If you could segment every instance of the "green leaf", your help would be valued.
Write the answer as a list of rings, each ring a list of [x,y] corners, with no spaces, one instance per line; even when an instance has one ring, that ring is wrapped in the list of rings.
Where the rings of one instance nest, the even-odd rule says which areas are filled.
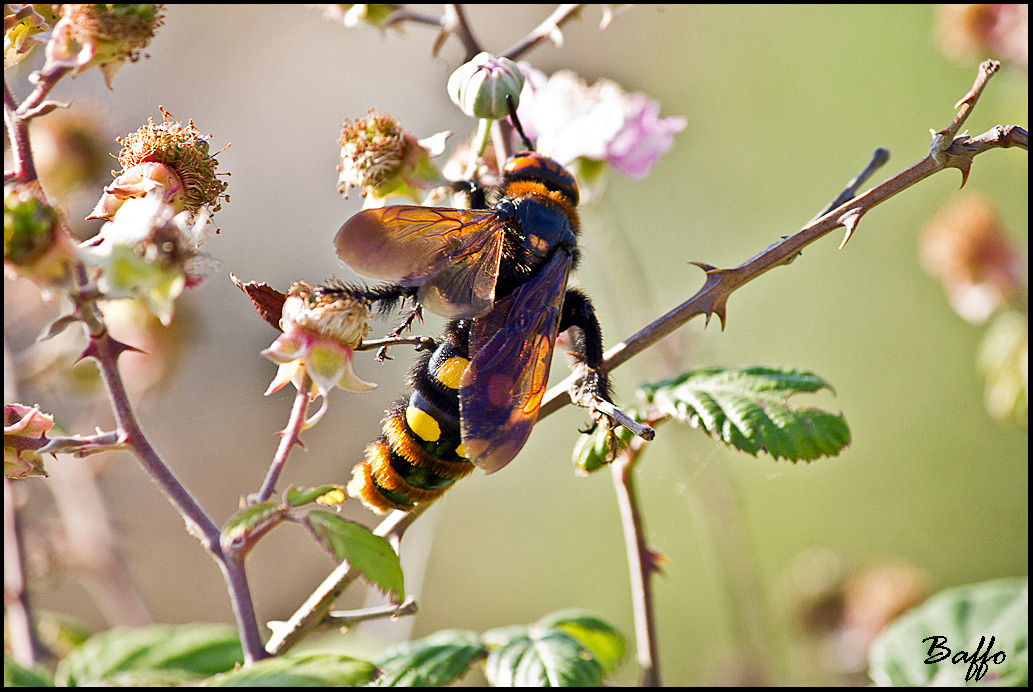
[[[613,671],[623,658],[626,650],[625,640],[617,629],[591,612],[579,609],[572,609],[551,613],[536,623],[539,628],[559,630],[573,637],[592,653],[602,666],[604,675]]]
[[[52,677],[46,670],[39,667],[28,668],[19,664],[5,652],[4,657],[4,687],[54,687],[54,681]]]
[[[382,672],[376,682],[378,686],[414,687],[419,686],[445,686],[457,680],[468,671],[473,664],[487,655],[487,650],[476,633],[460,630],[443,630],[423,639],[404,643],[386,649],[374,662]]]
[[[224,550],[230,550],[234,545],[246,542],[250,538],[261,532],[269,529],[284,517],[284,509],[276,503],[268,501],[251,506],[239,511],[228,520],[221,533],[220,542]]]
[[[96,685],[118,676],[130,675],[137,680],[146,671],[180,673],[194,679],[206,677],[232,668],[244,658],[235,630],[225,625],[195,623],[177,626],[159,625],[137,628],[115,628],[91,637],[58,664],[56,678],[59,685],[66,686]]]
[[[850,441],[849,429],[843,416],[812,408],[791,407],[787,400],[790,395],[801,392],[815,392],[830,386],[815,374],[790,368],[756,366],[747,368],[730,369],[714,367],[690,371],[676,378],[641,387],[643,396],[664,414],[703,430],[719,441],[754,455],[763,450],[776,458],[807,461],[838,454]]]
[[[296,507],[313,502],[318,498],[333,490],[339,486],[332,485],[326,485],[315,488],[298,488],[292,487],[287,490],[285,497],[287,505],[291,507]]]
[[[358,686],[368,684],[376,674],[376,669],[372,663],[340,654],[312,654],[267,659],[259,661],[248,667],[221,674],[205,682],[203,686],[218,687],[295,687]]]
[[[950,686],[963,685],[1026,686],[1028,682],[1028,578],[999,580],[945,590],[898,618],[877,637],[869,650],[869,675],[878,686]],[[937,645],[951,650],[941,661],[925,663],[941,657],[947,652]],[[946,638],[933,641],[930,637]],[[960,659],[963,651],[967,660]]]
[[[593,653],[572,636],[560,630],[533,626],[527,628],[503,628],[485,633],[484,639],[494,643],[485,664],[485,673],[491,685],[498,687],[589,686],[601,686],[603,681],[603,666]]]
[[[375,535],[368,529],[356,523],[347,521],[330,512],[315,510],[306,514],[306,520],[319,541],[339,560],[347,560],[351,567],[362,573],[370,583],[385,593],[395,604],[404,601],[403,577],[398,557],[384,538]]]

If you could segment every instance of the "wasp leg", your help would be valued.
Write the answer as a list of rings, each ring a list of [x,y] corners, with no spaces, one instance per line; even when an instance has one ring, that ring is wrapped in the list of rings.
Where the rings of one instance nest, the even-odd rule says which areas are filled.
[[[395,284],[385,284],[369,288],[363,288],[355,289],[358,294],[369,302],[380,316],[386,316],[407,299],[413,299],[414,307],[409,311],[398,327],[387,334],[387,338],[393,338],[401,336],[403,332],[411,328],[414,321],[418,318],[422,323],[422,307],[419,303],[415,302],[416,288],[403,286]],[[387,346],[383,346],[378,351],[375,357],[379,363],[387,359]]]
[[[603,342],[601,328],[590,300],[578,289],[568,289],[564,297],[561,320],[559,328],[561,332],[573,327],[577,328],[579,332],[574,342],[574,348],[571,354],[577,363],[583,367],[584,373],[577,381],[574,388],[576,395],[575,402],[584,404],[595,398],[612,403],[610,383],[607,373],[603,365]]]

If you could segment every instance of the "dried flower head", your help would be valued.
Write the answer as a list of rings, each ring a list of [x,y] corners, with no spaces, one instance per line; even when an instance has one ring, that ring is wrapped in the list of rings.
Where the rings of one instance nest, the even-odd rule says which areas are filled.
[[[920,254],[925,269],[931,274],[940,278],[951,305],[958,314],[968,321],[976,323],[983,322],[1009,299],[1026,281],[1026,267],[1022,254],[1011,243],[992,204],[982,196],[972,194],[961,197],[948,205],[932,220],[920,240]]]
[[[306,373],[311,380],[307,393],[311,400],[320,395],[324,400],[321,409],[306,422],[306,427],[313,425],[326,411],[328,391],[335,386],[351,391],[360,392],[370,391],[377,386],[359,378],[352,366],[353,351],[368,333],[369,302],[344,284],[334,281],[324,286],[313,287],[304,282],[294,282],[284,303],[280,323],[283,333],[262,354],[280,366],[265,395],[272,394],[291,381],[301,392]]]
[[[346,198],[351,187],[357,187],[364,197],[368,195],[381,199],[393,194],[419,201],[419,191],[446,184],[429,158],[441,152],[434,151],[430,140],[418,140],[390,116],[371,110],[366,118],[344,123],[340,140],[340,157],[338,189]]]
[[[136,62],[142,55],[142,51],[149,43],[163,20],[163,4],[68,4],[61,6],[61,19],[54,28],[47,50],[47,58],[44,74],[56,69],[71,68],[78,74],[98,65],[110,90],[113,77],[125,62]]]
[[[230,199],[225,193],[228,184],[217,175],[218,161],[210,152],[208,137],[202,136],[191,119],[185,127],[166,110],[162,109],[163,123],[157,124],[150,118],[147,124],[124,138],[115,139],[123,147],[117,158],[122,167],[121,171],[111,171],[116,180],[105,189],[105,193],[89,218],[111,219],[126,199],[142,196],[160,186],[164,201],[178,211],[186,210],[194,214],[203,208],[212,214],[221,209],[221,201]]]
[[[940,4],[936,6],[936,38],[942,52],[950,58],[957,61],[984,60],[988,55],[1024,68],[1028,68],[1028,4]]]

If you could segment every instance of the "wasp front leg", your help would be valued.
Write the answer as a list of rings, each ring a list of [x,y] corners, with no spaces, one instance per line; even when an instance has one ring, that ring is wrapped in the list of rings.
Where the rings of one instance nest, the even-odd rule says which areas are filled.
[[[384,337],[388,340],[399,337],[410,328],[415,320],[422,322],[422,305],[415,301],[416,289],[395,284],[384,284],[370,288],[359,289],[359,294],[367,300],[381,316],[385,316],[406,300],[413,299],[414,305],[397,327]],[[382,362],[387,358],[387,346],[381,346],[375,357],[378,362]]]

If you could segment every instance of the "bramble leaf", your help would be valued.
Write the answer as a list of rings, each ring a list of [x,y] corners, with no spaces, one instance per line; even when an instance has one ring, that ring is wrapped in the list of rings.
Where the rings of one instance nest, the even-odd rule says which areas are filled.
[[[1028,578],[989,581],[945,590],[898,618],[879,634],[869,649],[869,675],[877,686],[954,686],[961,685],[1028,686]]]
[[[602,665],[604,675],[612,672],[624,657],[626,646],[623,638],[617,629],[591,612],[578,609],[571,609],[552,613],[539,620],[537,626],[543,628],[560,630],[573,637],[592,653]]]
[[[234,545],[246,542],[272,528],[283,518],[284,509],[274,502],[268,501],[247,507],[232,516],[221,531],[220,542],[224,551],[230,551]]]
[[[843,416],[814,408],[790,406],[788,396],[801,392],[815,392],[830,387],[824,380],[809,372],[779,366],[755,366],[746,368],[709,367],[688,372],[674,378],[641,387],[641,393],[659,412],[703,430],[719,441],[754,455],[763,450],[776,458],[810,461],[820,457],[837,455],[850,441],[850,432]]]
[[[263,659],[249,666],[216,676],[205,682],[203,686],[216,687],[302,687],[359,686],[367,683],[375,677],[376,669],[372,663],[344,655],[324,653]]]
[[[377,686],[411,687],[422,686],[444,686],[458,680],[474,663],[487,655],[487,650],[476,633],[460,630],[443,630],[423,639],[403,643],[387,649],[373,661],[382,672],[376,682]]]
[[[308,503],[315,502],[318,498],[335,489],[338,486],[330,485],[319,486],[321,487],[305,488],[289,487],[285,494],[285,500],[287,505],[291,507],[297,507]]]
[[[26,667],[19,664],[5,652],[4,657],[4,687],[54,687],[53,677],[42,666]]]
[[[609,624],[585,611],[571,610],[550,614],[528,627],[512,626],[489,630],[482,638],[491,648],[485,664],[485,673],[492,686],[517,686],[530,687],[553,686],[601,686],[605,675],[613,669],[623,655],[624,643],[619,633]]]
[[[319,541],[339,560],[347,560],[352,567],[363,574],[367,581],[385,593],[395,603],[401,603],[404,598],[403,578],[398,557],[387,540],[374,534],[368,529],[358,524],[347,521],[330,512],[315,510],[307,514],[305,520]]]
[[[243,660],[242,651],[236,632],[226,625],[194,623],[180,626],[158,625],[136,628],[118,627],[93,636],[59,662],[55,676],[58,686],[90,686],[112,681],[132,681],[132,685],[169,684],[171,680],[186,682],[231,669]]]
[[[540,629],[533,626],[515,633],[511,627],[485,633],[485,641],[495,641],[486,661],[485,673],[491,685],[497,687],[544,687],[601,686],[603,681],[603,666],[595,656],[575,638],[557,629]]]

